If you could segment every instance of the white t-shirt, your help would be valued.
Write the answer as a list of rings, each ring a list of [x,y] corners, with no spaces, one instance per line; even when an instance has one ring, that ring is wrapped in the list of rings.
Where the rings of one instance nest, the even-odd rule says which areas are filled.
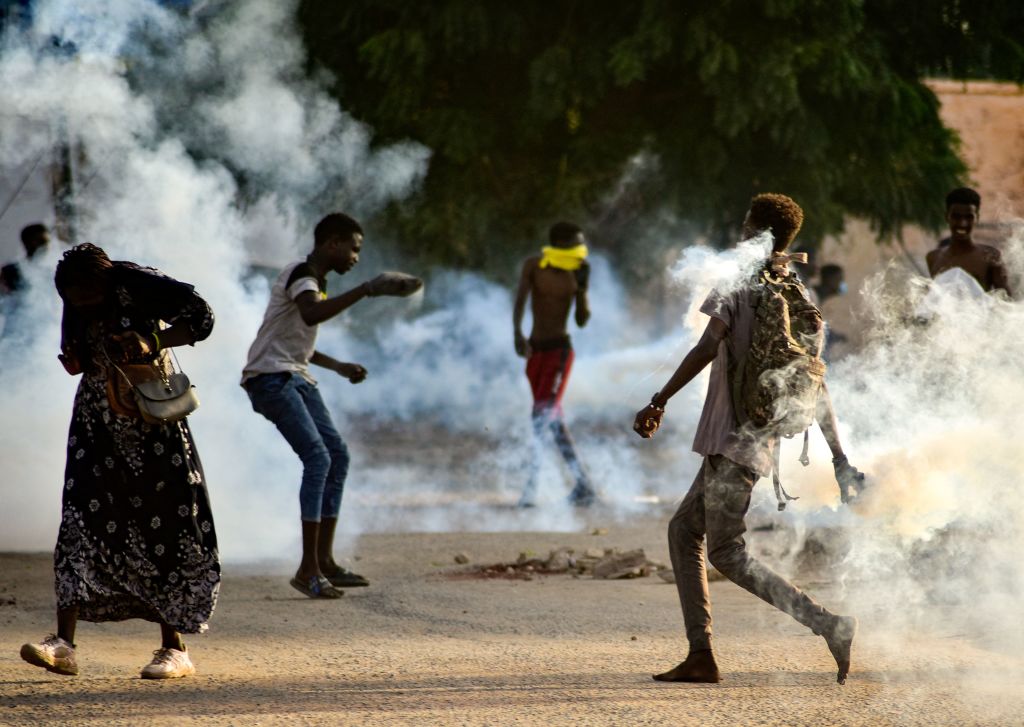
[[[305,261],[299,261],[285,267],[275,281],[260,329],[248,352],[248,360],[242,374],[242,384],[259,374],[290,372],[297,373],[312,384],[317,383],[308,370],[309,362],[314,352],[318,329],[318,325],[307,325],[302,318],[295,300],[302,292],[311,291],[323,296],[324,292],[313,271]]]

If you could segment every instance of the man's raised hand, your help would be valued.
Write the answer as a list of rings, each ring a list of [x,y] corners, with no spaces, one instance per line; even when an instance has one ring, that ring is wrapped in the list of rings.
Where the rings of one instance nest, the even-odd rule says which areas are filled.
[[[641,438],[652,438],[660,426],[664,415],[664,409],[657,407],[653,404],[649,404],[636,414],[633,428]]]
[[[368,372],[363,366],[353,363],[339,363],[335,370],[338,374],[348,379],[353,384],[357,384],[365,380]]]
[[[423,286],[423,282],[420,278],[400,272],[384,272],[364,284],[369,296],[387,296],[406,297],[420,290]]]

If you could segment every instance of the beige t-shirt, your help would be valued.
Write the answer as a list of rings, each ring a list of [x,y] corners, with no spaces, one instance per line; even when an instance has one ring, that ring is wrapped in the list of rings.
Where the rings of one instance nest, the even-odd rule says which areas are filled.
[[[739,428],[733,406],[730,375],[730,362],[741,363],[749,350],[753,332],[755,307],[749,288],[742,288],[727,295],[722,295],[714,290],[708,295],[700,309],[702,313],[720,320],[728,327],[727,335],[720,344],[718,353],[712,365],[706,398],[693,443],[693,451],[705,456],[722,455],[762,476],[769,476],[772,470],[775,441],[746,428]]]
[[[272,373],[295,372],[311,383],[317,383],[308,370],[310,359],[314,353],[318,326],[305,324],[294,300],[303,292],[312,291],[322,295],[321,285],[303,260],[289,265],[283,269],[273,285],[264,318],[256,337],[249,350],[247,363],[243,370],[241,384],[260,374]]]

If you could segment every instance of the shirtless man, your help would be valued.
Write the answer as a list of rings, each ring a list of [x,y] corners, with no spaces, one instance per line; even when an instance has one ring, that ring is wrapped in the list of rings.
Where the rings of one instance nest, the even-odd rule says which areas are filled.
[[[987,293],[999,288],[1010,295],[1007,272],[998,249],[988,245],[976,244],[972,238],[973,227],[979,217],[980,195],[975,190],[968,188],[957,188],[946,196],[946,217],[951,233],[950,244],[936,248],[927,254],[926,258],[929,274],[933,278],[952,268],[961,268],[974,277]]]
[[[590,318],[587,290],[589,275],[588,252],[581,228],[572,223],[560,222],[551,227],[549,233],[550,245],[543,248],[541,254],[528,258],[523,264],[514,307],[514,342],[516,354],[527,359],[526,374],[530,382],[534,401],[532,416],[534,443],[529,479],[519,502],[520,507],[534,507],[539,469],[539,448],[544,428],[549,429],[575,480],[575,486],[569,496],[570,504],[590,507],[596,500],[596,494],[582,465],[563,417],[561,403],[574,357],[570,336],[567,331],[568,316],[575,301],[575,319],[578,327],[584,327]],[[529,340],[522,335],[522,321],[528,297],[530,299],[533,324]]]

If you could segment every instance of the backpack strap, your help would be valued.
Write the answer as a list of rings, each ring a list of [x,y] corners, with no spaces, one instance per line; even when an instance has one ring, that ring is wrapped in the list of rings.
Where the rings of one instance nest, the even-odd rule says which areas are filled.
[[[810,464],[809,455],[809,434],[810,426],[804,432],[803,445],[801,454],[798,461],[805,467]]]
[[[728,358],[728,368],[727,372],[731,402],[733,406],[734,419],[737,426],[743,426],[749,422],[750,418],[743,400],[742,391],[748,355],[738,360],[730,354]],[[753,314],[756,320],[757,310],[765,295],[764,270],[752,280],[752,281],[744,291],[742,302],[753,310]]]
[[[780,468],[781,439],[777,439],[775,443],[772,474],[774,488],[778,504],[778,509],[780,512],[785,510],[787,501],[798,500],[799,497],[790,496],[782,486],[779,472]]]

